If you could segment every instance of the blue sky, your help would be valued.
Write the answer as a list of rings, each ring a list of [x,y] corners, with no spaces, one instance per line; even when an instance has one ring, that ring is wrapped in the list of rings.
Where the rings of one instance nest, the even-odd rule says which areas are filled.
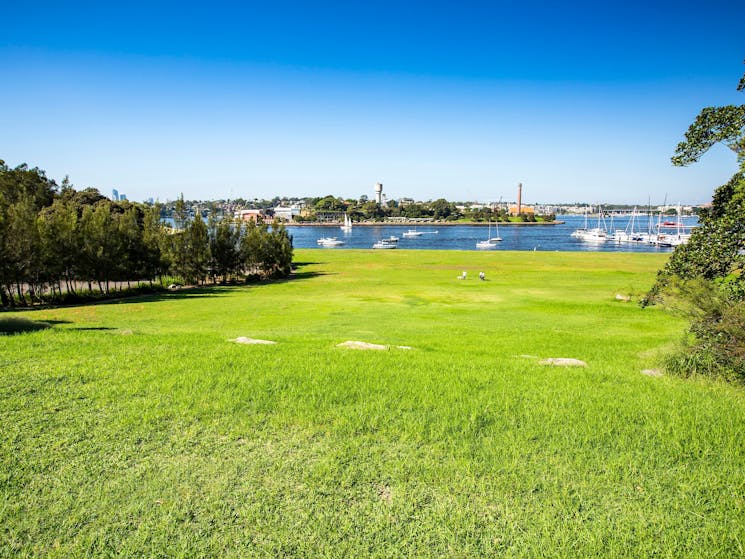
[[[516,184],[522,181],[527,202],[663,202],[709,202],[712,191],[736,170],[735,156],[718,146],[692,168],[672,168],[669,156],[702,106],[745,103],[735,84],[745,70],[744,2],[714,0],[706,3],[650,2],[306,2],[280,0],[269,2],[14,2],[4,6],[0,45],[0,157],[13,166],[26,161],[59,181],[67,173],[76,187],[95,186],[108,195],[113,187],[134,199],[217,198],[317,195],[371,196],[374,183],[381,182],[388,197],[490,201],[515,199]]]

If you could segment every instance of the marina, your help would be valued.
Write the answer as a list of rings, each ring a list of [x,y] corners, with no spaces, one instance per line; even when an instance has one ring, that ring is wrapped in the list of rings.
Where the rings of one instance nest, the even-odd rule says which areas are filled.
[[[601,242],[588,242],[572,234],[584,228],[585,217],[581,215],[563,215],[556,218],[563,223],[525,226],[501,223],[497,234],[502,241],[491,243],[490,251],[576,251],[621,252],[670,252],[676,243],[680,244],[697,224],[697,217],[685,217],[679,222],[674,216],[667,221],[654,217],[631,215],[614,217],[612,229],[608,229],[605,240]],[[418,236],[406,235],[412,229],[410,225],[396,225],[386,224],[362,226],[340,231],[338,225],[296,226],[288,225],[287,229],[293,238],[295,248],[372,249],[375,244],[397,238],[393,245],[402,250],[484,250],[476,244],[491,239],[488,223],[478,224],[450,225],[443,227],[432,224]],[[335,236],[336,243],[319,243],[319,239],[324,239]],[[389,248],[384,243],[374,248]],[[594,225],[596,217],[591,219]]]

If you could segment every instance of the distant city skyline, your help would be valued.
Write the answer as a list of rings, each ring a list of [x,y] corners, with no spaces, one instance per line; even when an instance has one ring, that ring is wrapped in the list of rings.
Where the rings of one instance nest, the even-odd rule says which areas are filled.
[[[663,2],[614,4],[586,2],[518,4],[494,2],[380,2],[373,4],[280,1],[209,4],[132,2],[125,5],[97,3],[16,2],[4,7],[5,21],[33,21],[33,34],[24,26],[6,26],[0,39],[0,62],[5,78],[0,93],[0,156],[10,167],[23,163],[42,168],[58,182],[67,174],[76,188],[97,187],[104,195],[118,189],[132,200],[217,199],[323,196],[373,197],[375,183],[384,183],[386,199],[514,200],[518,182],[524,184],[524,199],[530,203],[663,203],[701,204],[738,169],[735,155],[719,145],[691,168],[672,168],[669,156],[703,106],[745,103],[735,84],[745,70],[741,25],[745,18],[745,3],[717,0],[705,4]]]

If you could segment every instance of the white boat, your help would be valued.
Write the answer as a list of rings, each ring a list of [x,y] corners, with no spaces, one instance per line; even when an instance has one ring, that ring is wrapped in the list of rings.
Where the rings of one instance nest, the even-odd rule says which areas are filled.
[[[583,229],[574,231],[571,236],[585,242],[605,242],[607,239],[607,233],[604,229],[600,228],[594,228],[590,229]]]
[[[660,222],[661,218],[658,218],[657,233],[651,237],[650,243],[660,246],[671,247],[675,247],[687,243],[691,236],[691,226],[687,226],[682,223],[681,211],[679,207],[676,222]]]
[[[625,230],[616,230],[613,234],[613,240],[619,243],[637,243],[646,244],[650,243],[651,234],[635,230],[637,219],[637,209],[635,207]]]
[[[395,236],[392,235],[386,238],[380,240],[392,243],[397,243],[399,240],[399,238]]]
[[[483,249],[488,249],[495,248],[498,242],[502,241],[502,238],[500,237],[497,229],[497,237],[491,237],[491,221],[489,221],[489,229],[488,236],[487,240],[476,242],[476,248]]]
[[[423,232],[418,231],[415,229],[411,229],[403,233],[404,238],[405,237],[415,237],[423,235]]]
[[[598,223],[595,228],[588,228],[587,220],[588,216],[587,210],[585,213],[585,221],[584,228],[578,229],[571,233],[571,236],[583,242],[605,242],[608,238],[607,230],[604,226],[604,222],[602,208],[599,208]],[[603,222],[603,227],[601,227],[601,222]]]
[[[386,239],[383,239],[371,245],[373,249],[397,249],[397,243]]]
[[[317,240],[317,244],[326,247],[340,246],[344,244],[344,241],[339,240],[335,237],[325,237]]]
[[[346,231],[351,231],[352,229],[352,222],[348,215],[345,212],[344,217],[344,223],[340,228],[341,230]]]

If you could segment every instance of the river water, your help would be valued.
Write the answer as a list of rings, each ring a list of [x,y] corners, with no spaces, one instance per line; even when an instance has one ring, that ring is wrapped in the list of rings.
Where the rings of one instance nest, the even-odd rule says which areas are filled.
[[[424,234],[414,237],[403,237],[403,233],[414,228],[410,225],[380,225],[354,226],[350,232],[343,231],[337,226],[288,226],[287,230],[292,235],[294,248],[318,248],[322,250],[370,249],[375,242],[390,236],[399,237],[398,249],[445,250],[477,250],[476,243],[487,239],[489,232],[487,224],[477,225],[455,225],[439,226],[435,224],[417,225],[416,230]],[[561,215],[556,220],[565,222],[553,225],[499,225],[498,234],[503,240],[495,248],[486,250],[547,251],[641,252],[670,252],[672,248],[633,243],[618,243],[610,240],[602,243],[584,242],[571,237],[571,233],[585,224],[585,216]],[[335,247],[319,247],[317,240],[323,237],[335,237],[345,244]],[[614,218],[612,229],[626,230],[630,217]],[[635,231],[648,229],[647,219],[636,217]],[[695,218],[684,218],[683,223],[689,227],[697,223]],[[597,219],[590,218],[587,227],[596,227]],[[491,236],[496,237],[498,232],[492,223]],[[606,225],[610,228],[611,222],[606,217]],[[656,216],[653,221],[653,231],[657,220]]]

